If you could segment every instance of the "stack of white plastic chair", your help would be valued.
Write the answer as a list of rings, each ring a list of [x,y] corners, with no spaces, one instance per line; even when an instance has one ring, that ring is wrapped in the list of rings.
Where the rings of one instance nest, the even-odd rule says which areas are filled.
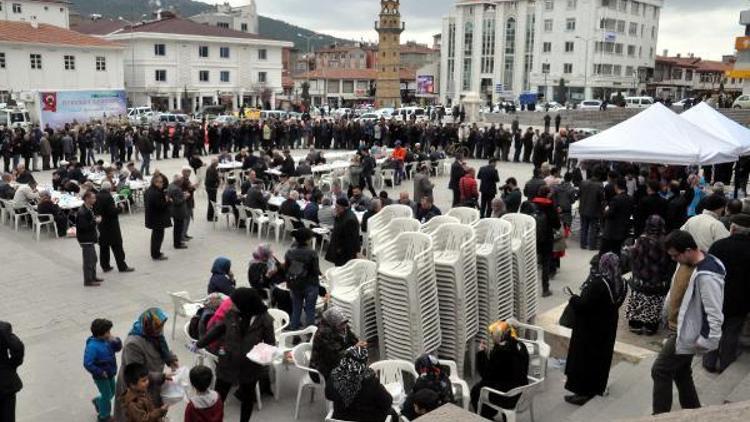
[[[413,211],[411,207],[399,204],[393,204],[382,208],[381,211],[371,217],[368,221],[368,227],[366,244],[367,256],[371,257],[373,250],[370,233],[374,233],[385,227],[394,218],[413,218]]]
[[[369,254],[371,259],[376,261],[384,249],[390,248],[398,235],[405,232],[419,232],[421,225],[418,220],[411,217],[400,217],[391,219],[384,227],[376,230],[372,230],[368,229],[370,242]]]
[[[443,338],[439,353],[440,357],[446,358],[456,361],[459,370],[463,369],[464,358],[466,353],[466,346],[478,332],[478,301],[475,236],[473,227],[463,224],[444,224],[433,236],[434,259],[437,278],[438,294],[440,301],[440,322]]]
[[[435,353],[440,346],[442,337],[440,325],[438,295],[431,237],[421,233],[408,232],[398,235],[392,247],[383,251],[379,260],[376,287],[376,305],[381,359],[402,359],[410,361],[425,353]]]
[[[331,268],[325,273],[329,284],[332,305],[339,307],[349,319],[351,330],[362,340],[373,340],[377,335],[377,322],[375,302],[375,284],[377,273],[375,263],[369,260],[355,259],[350,261],[344,266]]]
[[[449,210],[447,214],[449,216],[457,218],[462,224],[466,224],[470,225],[475,223],[480,220],[480,215],[479,210],[474,208],[464,207],[456,207]]]
[[[485,328],[493,322],[499,319],[506,320],[514,316],[514,298],[513,261],[511,249],[511,237],[512,225],[506,221],[494,218],[487,218],[479,221],[474,226],[476,244],[479,311],[478,317],[480,330],[478,338],[488,342],[488,335]]]
[[[446,224],[459,224],[460,222],[457,218],[445,215],[440,215],[432,218],[421,226],[419,232],[432,236],[438,231],[440,227]]]
[[[529,215],[518,213],[504,214],[502,219],[511,223],[513,227],[511,245],[513,256],[513,271],[515,303],[514,308],[516,318],[522,322],[530,322],[536,317],[539,293],[536,247],[536,220]]]

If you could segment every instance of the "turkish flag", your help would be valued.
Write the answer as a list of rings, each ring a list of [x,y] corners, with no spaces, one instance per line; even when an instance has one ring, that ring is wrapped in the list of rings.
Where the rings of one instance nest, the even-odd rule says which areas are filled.
[[[43,93],[41,94],[43,105],[42,111],[56,112],[57,102],[56,93]]]

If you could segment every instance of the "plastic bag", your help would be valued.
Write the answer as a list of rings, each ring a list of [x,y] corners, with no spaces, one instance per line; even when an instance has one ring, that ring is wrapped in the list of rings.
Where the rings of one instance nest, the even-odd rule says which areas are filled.
[[[278,348],[264,343],[258,343],[246,356],[247,358],[255,363],[265,366],[271,365],[275,357],[280,353]]]

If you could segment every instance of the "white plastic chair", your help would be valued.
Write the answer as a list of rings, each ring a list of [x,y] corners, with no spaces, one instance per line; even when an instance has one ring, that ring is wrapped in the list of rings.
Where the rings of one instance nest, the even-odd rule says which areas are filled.
[[[186,291],[180,291],[178,292],[172,292],[168,293],[172,300],[173,306],[174,307],[172,323],[172,332],[171,337],[174,341],[177,318],[178,316],[186,318],[192,318],[201,306],[199,301],[192,300],[188,292]]]
[[[280,353],[279,358],[275,359],[273,363],[274,379],[274,385],[273,392],[275,400],[279,400],[279,387],[281,383],[281,378],[282,368],[288,371],[289,367],[284,359],[287,352],[293,351],[294,347],[293,343],[295,337],[309,336],[312,340],[317,330],[317,326],[311,325],[302,330],[294,331],[278,332],[277,335],[278,346]]]
[[[488,387],[484,387],[480,390],[480,394],[477,406],[477,413],[481,414],[483,406],[487,406],[498,411],[504,415],[507,422],[516,422],[518,415],[527,411],[530,413],[530,421],[534,422],[534,418],[533,405],[534,397],[540,390],[544,380],[528,376],[529,384],[527,385],[515,388],[507,392],[502,392]],[[518,401],[513,409],[506,409],[491,403],[490,400],[491,395],[495,395],[506,398],[518,397]]]
[[[274,323],[274,330],[277,337],[289,324],[290,318],[288,314],[284,311],[279,309],[271,308],[267,312],[273,317]]]
[[[294,217],[289,216],[285,215],[278,215],[284,221],[283,229],[283,233],[282,240],[286,240],[287,233],[291,234],[296,228],[295,223],[300,223],[300,220]]]
[[[467,382],[460,378],[456,361],[440,359],[438,365],[448,367],[450,373],[449,378],[453,387],[454,395],[456,394],[456,386],[461,390],[461,400],[462,406],[465,410],[469,410],[470,398],[470,389]]]
[[[11,201],[3,199],[0,199],[0,222],[5,225],[6,217],[9,221],[13,211],[13,205]]]
[[[523,323],[512,318],[506,321],[511,325],[518,328],[519,336],[518,340],[522,342],[527,348],[529,355],[529,374],[542,380],[546,378],[548,362],[551,351],[551,347],[544,341],[544,331],[541,327]]]
[[[251,221],[253,218],[250,208],[240,205],[238,206],[239,220],[237,223],[238,227],[240,222],[245,221],[246,231],[246,235],[250,235],[252,224],[251,226]]]
[[[202,365],[204,361],[204,354],[202,350],[194,352],[194,357],[193,366]],[[184,331],[184,335],[186,339],[192,342],[197,342],[198,339],[191,337],[189,333],[189,327],[191,322],[189,319],[184,326],[183,331]]]
[[[14,223],[14,231],[18,231],[19,222],[20,222],[22,218],[29,215],[28,209],[24,207],[25,208],[15,208],[15,202],[11,201],[8,201],[9,204],[11,204],[11,211],[10,215],[12,216]]]
[[[277,211],[268,211],[267,214],[269,221],[268,223],[269,225],[267,232],[268,236],[270,236],[270,231],[273,227],[275,235],[275,239],[277,243],[279,242],[280,234],[284,226],[284,220],[280,218]]]
[[[381,181],[383,189],[385,187],[385,183],[386,181],[390,181],[391,183],[391,187],[395,187],[395,170],[393,169],[382,169],[380,175],[381,173]]]
[[[385,387],[394,398],[407,392],[403,375],[405,373],[411,374],[414,380],[418,379],[418,374],[415,369],[413,363],[405,360],[396,359],[392,360],[381,360],[370,365],[370,367],[377,375],[381,384]]]
[[[228,205],[217,204],[216,202],[209,200],[210,206],[214,208],[214,213],[213,228],[215,229],[220,216],[224,215],[226,219],[227,225],[228,230],[230,226],[230,217],[234,215],[232,207]]]
[[[259,241],[261,239],[264,225],[265,226],[270,223],[270,219],[261,209],[257,209],[247,208],[248,212],[249,212],[251,217],[249,222],[247,223],[249,228],[247,233],[251,233],[253,229],[252,227],[257,227],[258,237]]]
[[[480,215],[479,210],[474,208],[464,207],[456,207],[451,209],[447,213],[447,215],[457,218],[463,224],[472,224],[480,220]]]
[[[309,361],[312,348],[312,343],[301,343],[293,349],[292,354],[295,366],[305,373],[299,382],[296,402],[294,414],[294,419],[297,420],[299,415],[299,409],[303,391],[306,389],[311,389],[311,402],[314,401],[314,395],[316,390],[319,390],[323,396],[324,395],[325,387],[325,383],[324,379],[319,372],[309,367]],[[314,382],[311,378],[309,374],[317,374],[320,381],[319,383]]]
[[[53,215],[49,214],[40,214],[30,206],[27,206],[27,211],[30,215],[32,220],[32,233],[35,233],[37,243],[40,239],[41,228],[44,226],[53,231],[55,237],[59,238],[57,229],[57,225]]]

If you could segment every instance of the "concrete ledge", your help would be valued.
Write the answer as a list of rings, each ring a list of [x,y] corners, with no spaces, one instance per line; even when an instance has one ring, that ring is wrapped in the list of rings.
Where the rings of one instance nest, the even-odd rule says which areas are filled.
[[[627,419],[628,422],[681,422],[685,421],[698,422],[712,422],[716,421],[727,422],[745,422],[750,420],[750,401],[743,402],[724,405],[710,406],[698,409],[677,411],[668,414],[634,419]]]
[[[558,324],[559,319],[563,312],[567,303],[565,303],[543,314],[537,316],[535,324],[541,327],[545,330],[545,341],[551,346],[551,356],[558,358],[566,358],[571,334],[571,329],[563,327]],[[656,352],[640,347],[618,341],[616,341],[614,349],[613,361],[612,365],[624,361],[636,364],[640,362],[644,358],[656,355]]]

